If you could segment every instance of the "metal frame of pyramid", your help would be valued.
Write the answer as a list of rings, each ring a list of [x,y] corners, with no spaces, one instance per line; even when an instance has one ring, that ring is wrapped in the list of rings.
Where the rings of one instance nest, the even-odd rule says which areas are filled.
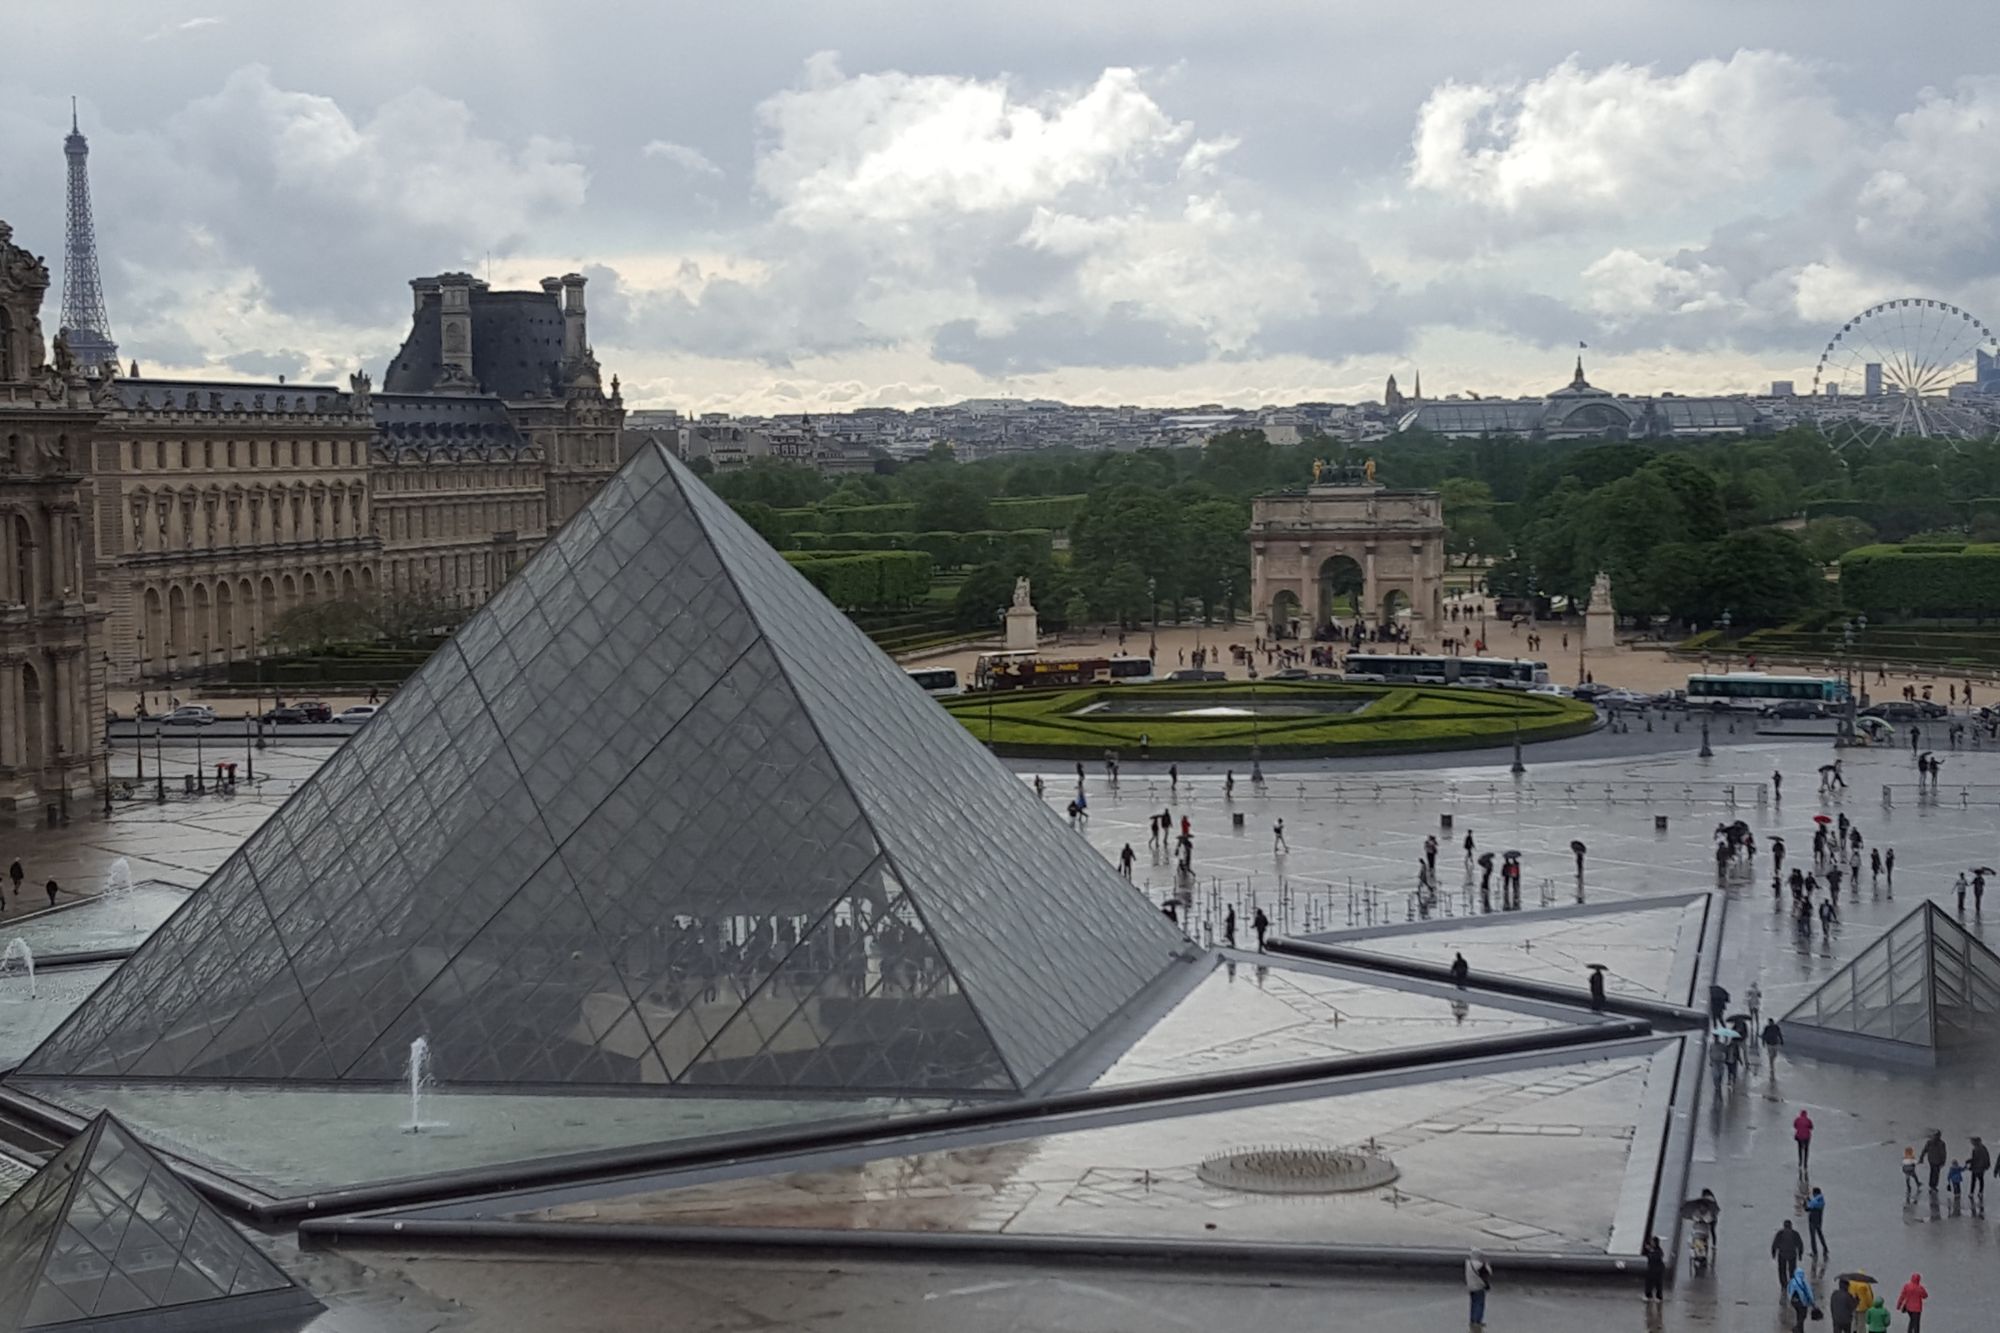
[[[425,1037],[439,1084],[837,1095],[1028,1094],[1189,955],[1183,937],[699,480],[650,442],[110,979],[24,1062],[13,1078],[336,1084],[398,1081],[414,1038]]]
[[[1933,901],[1926,900],[1891,926],[1780,1020],[1787,1048],[1818,1054],[1884,1058],[1913,1063],[1934,1063],[1939,1054],[1986,1031],[1990,1025],[1979,1020],[2000,1019],[2000,958]]]
[[[239,1233],[108,1112],[102,1113],[0,1206],[0,1333],[45,1328],[88,1329],[140,1326],[148,1330],[215,1329],[237,1322],[315,1308],[319,1302]]]

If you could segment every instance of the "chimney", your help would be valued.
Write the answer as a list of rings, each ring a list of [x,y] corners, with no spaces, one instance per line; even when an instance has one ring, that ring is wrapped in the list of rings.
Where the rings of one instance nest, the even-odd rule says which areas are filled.
[[[560,280],[563,293],[564,333],[563,361],[567,364],[577,362],[584,358],[588,351],[584,289],[586,280],[581,274],[569,273]]]
[[[468,273],[441,274],[437,280],[441,299],[440,328],[441,379],[445,381],[474,382],[470,297],[475,281]]]

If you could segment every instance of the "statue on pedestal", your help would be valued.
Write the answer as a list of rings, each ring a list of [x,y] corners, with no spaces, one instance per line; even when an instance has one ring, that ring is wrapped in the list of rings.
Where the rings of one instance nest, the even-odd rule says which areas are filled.
[[[1031,580],[1025,576],[1017,577],[1014,589],[1012,601],[1012,606],[1017,609],[1032,609],[1031,596]]]

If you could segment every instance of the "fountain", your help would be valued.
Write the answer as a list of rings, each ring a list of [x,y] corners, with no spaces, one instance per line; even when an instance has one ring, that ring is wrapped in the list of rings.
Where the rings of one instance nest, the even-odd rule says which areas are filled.
[[[8,944],[4,953],[0,955],[0,980],[13,975],[18,968],[27,980],[31,998],[38,998],[33,952],[26,940],[17,937]]]
[[[445,1128],[445,1122],[423,1120],[422,1103],[426,1091],[434,1086],[429,1045],[427,1038],[421,1036],[411,1041],[406,1068],[409,1087],[410,1105],[409,1121],[403,1126],[405,1132],[420,1133],[426,1130]]]
[[[115,919],[121,912],[133,931],[141,929],[135,910],[131,869],[128,859],[121,857],[113,861],[109,866],[101,895],[107,904],[110,915]]]

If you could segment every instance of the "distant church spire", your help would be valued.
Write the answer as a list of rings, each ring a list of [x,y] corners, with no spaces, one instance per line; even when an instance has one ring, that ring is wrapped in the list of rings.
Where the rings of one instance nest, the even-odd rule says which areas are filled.
[[[1417,402],[1422,402],[1421,377],[1421,372],[1419,368],[1415,373],[1412,395],[1412,399]]]

